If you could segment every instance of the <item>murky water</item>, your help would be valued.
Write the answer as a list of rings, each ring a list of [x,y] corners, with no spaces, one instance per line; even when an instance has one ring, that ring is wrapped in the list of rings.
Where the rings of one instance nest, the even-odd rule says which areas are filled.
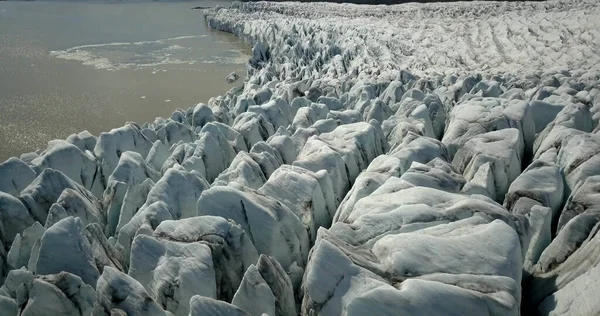
[[[232,87],[224,78],[234,70],[243,77],[249,49],[247,45],[233,36],[207,28],[200,11],[190,9],[199,6],[213,6],[219,2],[194,1],[190,2],[98,3],[72,2],[0,2],[0,161],[25,152],[43,149],[48,141],[85,130],[97,135],[130,121],[141,123],[170,115],[174,109],[188,107],[223,93]]]

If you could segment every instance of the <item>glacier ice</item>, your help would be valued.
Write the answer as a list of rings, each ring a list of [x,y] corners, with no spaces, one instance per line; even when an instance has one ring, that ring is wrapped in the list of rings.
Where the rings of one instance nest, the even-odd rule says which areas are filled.
[[[79,218],[71,217],[67,217],[46,230],[41,237],[37,258],[33,263],[35,273],[42,275],[47,274],[55,274],[63,271],[71,273],[80,277],[85,283],[95,287],[100,274],[95,263],[90,242],[87,238],[85,228],[82,222]]]
[[[203,192],[198,202],[198,215],[207,215],[218,216],[235,221],[245,230],[259,253],[270,255],[276,258],[284,267],[288,267],[294,262],[303,267],[309,250],[309,243],[307,229],[301,221],[290,209],[273,198],[248,189],[244,191],[231,187],[217,186]]]
[[[242,280],[243,274],[249,266],[256,263],[258,259],[258,253],[247,233],[236,222],[215,216],[199,216],[176,221],[168,220],[161,223],[152,235],[162,240],[166,240],[181,243],[197,243],[205,245],[210,249],[212,258],[216,285],[216,297],[220,299],[230,301]]]
[[[17,158],[13,157],[0,164],[0,191],[15,196],[19,196],[20,192],[28,186],[37,176],[36,172],[28,164]]]
[[[210,298],[197,295],[192,297],[190,301],[190,316],[218,316],[222,315],[241,316],[247,316],[249,315],[238,308],[226,302],[217,300]]]
[[[91,315],[96,295],[95,290],[89,285],[84,283],[81,278],[73,274],[66,272],[61,272],[56,274],[44,275],[38,276],[22,284],[19,288],[16,301],[19,307],[19,315]]]
[[[173,314],[167,312],[153,299],[149,295],[141,284],[130,276],[110,267],[106,267],[98,280],[96,288],[96,298],[93,307],[93,315],[111,315],[121,312],[120,314],[140,316],[144,315],[153,316],[168,316]]]
[[[203,10],[208,26],[232,33],[253,46],[245,81],[225,93],[141,125],[130,122],[97,137],[86,131],[50,142],[45,149],[23,154],[0,165],[0,314],[15,315],[297,315],[471,314],[476,315],[592,315],[598,313],[598,232],[600,213],[597,188],[600,175],[600,56],[596,39],[600,21],[600,5],[594,0],[554,0],[543,2],[459,2],[379,6],[324,3],[235,3]]]
[[[250,315],[254,316],[269,315],[295,315],[296,311],[294,299],[294,295],[292,283],[288,275],[275,258],[263,255],[261,255],[256,265],[251,265],[246,271],[241,284],[231,303]]]
[[[132,243],[129,275],[141,283],[152,298],[165,309],[176,315],[189,315],[189,301],[194,294],[215,298],[217,294],[215,271],[213,267],[213,261],[209,247],[201,243],[182,243],[159,239],[144,235],[138,235]]]

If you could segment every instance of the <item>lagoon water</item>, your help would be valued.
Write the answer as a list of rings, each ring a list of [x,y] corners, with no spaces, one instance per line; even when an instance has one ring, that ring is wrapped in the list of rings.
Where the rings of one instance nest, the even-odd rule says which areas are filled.
[[[225,80],[228,73],[235,71],[243,78],[250,49],[247,44],[229,34],[212,30],[207,27],[200,11],[190,8],[212,6],[225,2],[190,1],[182,2],[140,2],[134,3],[112,2],[10,2],[0,2],[0,163],[11,156],[18,156],[22,153],[43,149],[48,141],[85,130],[97,135],[130,121],[142,123],[170,115],[177,108],[187,108],[199,102],[207,102],[209,98],[223,93],[234,86]]]

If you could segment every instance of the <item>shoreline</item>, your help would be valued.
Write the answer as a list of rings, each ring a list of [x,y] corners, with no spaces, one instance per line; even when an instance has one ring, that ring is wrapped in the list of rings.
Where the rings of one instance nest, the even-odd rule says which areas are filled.
[[[557,0],[545,2],[411,4],[386,7],[322,3],[239,3],[202,11],[208,27],[233,34],[253,47],[243,85],[197,105],[141,125],[130,123],[97,137],[85,132],[52,142],[44,153],[0,163],[0,224],[0,277],[12,283],[45,282],[66,293],[57,277],[39,277],[59,274],[83,290],[70,296],[81,311],[150,310],[152,315],[204,315],[211,310],[221,314],[316,315],[350,315],[402,313],[450,314],[465,311],[501,315],[600,312],[600,304],[594,300],[599,272],[596,187],[600,184],[600,52],[594,38],[600,26],[600,4],[586,0]],[[16,309],[16,292],[8,288],[5,302]],[[127,285],[127,296],[144,300],[120,299],[123,284]],[[41,308],[33,299],[26,307]],[[29,295],[46,295],[25,289]]]

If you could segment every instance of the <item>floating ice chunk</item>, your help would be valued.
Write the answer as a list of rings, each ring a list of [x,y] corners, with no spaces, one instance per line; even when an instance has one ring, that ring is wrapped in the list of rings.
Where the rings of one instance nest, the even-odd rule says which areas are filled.
[[[34,170],[28,165],[20,159],[12,157],[0,164],[0,191],[18,197],[21,191],[29,185],[37,176]]]
[[[85,234],[85,229],[80,218],[69,217],[60,221],[48,229],[42,236],[39,251],[39,255],[34,264],[36,273],[41,275],[59,273],[63,271],[72,273],[80,277],[85,283],[95,287],[99,276],[99,273],[95,263],[91,246]]]
[[[238,80],[239,79],[239,75],[237,73],[233,72],[231,73],[226,77],[226,81],[229,83],[232,83]]]
[[[191,298],[190,303],[190,312],[189,316],[220,316],[224,315],[237,316],[247,316],[249,315],[238,308],[226,302],[216,300],[211,298],[205,297],[198,295],[196,295]]]
[[[84,283],[79,276],[66,272],[61,272],[56,274],[50,275],[39,276],[24,284],[19,289],[17,297],[17,302],[20,307],[20,315],[91,315],[96,294],[93,288],[89,285]]]
[[[96,299],[93,310],[93,315],[111,315],[119,312],[131,316],[168,316],[173,314],[164,311],[162,307],[153,299],[147,293],[144,288],[139,282],[127,275],[111,267],[106,267],[103,273],[100,277],[96,289]]]
[[[208,297],[217,298],[217,289],[213,261],[209,247],[201,243],[182,243],[159,239],[139,234],[132,243],[129,275],[141,283],[149,294],[162,306],[167,310],[179,316],[188,315],[189,311],[189,301],[193,295],[197,294]]]
[[[248,234],[259,253],[274,256],[284,267],[288,267],[294,262],[303,267],[308,253],[309,243],[306,229],[298,217],[284,205],[274,199],[255,192],[245,192],[229,187],[217,186],[205,191],[198,201],[198,215],[208,215],[219,216],[233,220],[240,225]]]

